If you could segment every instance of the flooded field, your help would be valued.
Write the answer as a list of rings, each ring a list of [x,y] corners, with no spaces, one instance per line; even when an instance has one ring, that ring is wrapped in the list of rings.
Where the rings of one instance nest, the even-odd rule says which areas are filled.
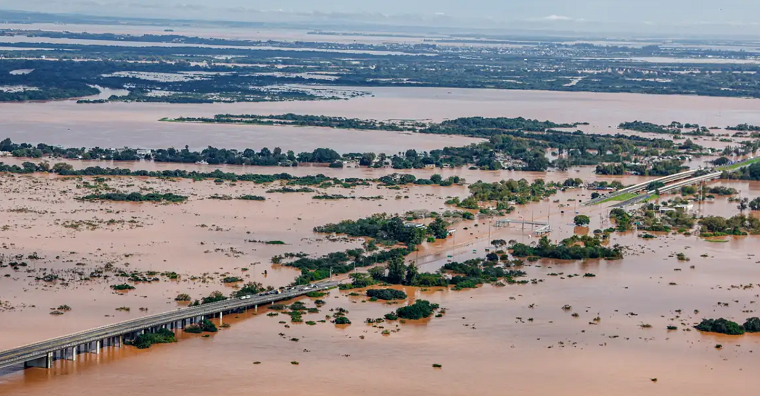
[[[297,152],[322,147],[330,147],[340,152],[365,151],[393,153],[407,149],[428,150],[450,146],[461,146],[478,140],[470,138],[408,134],[380,131],[337,130],[320,128],[166,123],[157,121],[164,117],[210,117],[216,114],[276,114],[293,113],[383,120],[398,119],[439,121],[468,116],[501,117],[522,117],[559,122],[590,122],[588,126],[580,126],[584,132],[610,134],[621,133],[663,138],[667,135],[636,133],[617,129],[618,123],[637,120],[665,124],[675,121],[723,128],[743,123],[760,125],[760,102],[748,99],[653,95],[469,89],[407,88],[361,88],[373,96],[336,101],[205,104],[116,103],[84,105],[69,101],[41,103],[0,103],[0,113],[14,115],[0,121],[2,136],[20,142],[41,142],[71,146],[79,146],[164,148],[171,146],[198,149],[211,145],[230,148],[259,147],[279,147]],[[731,143],[720,142],[712,138],[691,138],[703,146],[719,148]]]
[[[692,328],[700,319],[725,317],[739,322],[756,315],[760,298],[758,236],[722,237],[708,241],[700,237],[660,233],[649,240],[632,231],[611,234],[609,245],[627,246],[623,260],[570,262],[543,259],[524,266],[529,284],[455,291],[405,287],[410,302],[421,298],[445,306],[447,314],[421,321],[364,324],[365,318],[379,318],[397,307],[334,289],[319,313],[304,316],[316,322],[340,307],[348,309],[352,325],[280,323],[284,315],[267,317],[265,308],[223,317],[231,326],[207,338],[180,332],[178,344],[154,346],[147,350],[106,348],[101,355],[81,354],[76,362],[56,361],[53,370],[0,368],[0,396],[133,394],[234,395],[422,394],[465,395],[713,395],[724,392],[747,395],[756,385],[760,335],[732,337],[703,334]],[[466,198],[468,186],[409,186],[394,190],[373,184],[354,188],[318,188],[318,193],[350,195],[358,199],[314,200],[315,193],[267,193],[272,185],[112,176],[102,182],[115,191],[169,192],[190,197],[182,204],[90,202],[75,199],[90,193],[95,178],[0,174],[0,262],[26,262],[19,270],[0,266],[0,351],[102,325],[183,307],[173,299],[182,292],[196,299],[218,290],[229,296],[241,283],[223,284],[229,275],[275,287],[292,283],[300,271],[272,263],[272,256],[303,252],[313,257],[362,246],[363,240],[317,234],[313,227],[383,213],[455,210],[444,202],[451,197]],[[159,122],[164,117],[208,117],[217,114],[309,114],[383,120],[443,120],[469,116],[533,118],[558,122],[589,122],[579,128],[588,133],[666,136],[617,130],[618,123],[637,120],[667,125],[673,121],[723,128],[744,123],[760,125],[760,101],[712,97],[432,88],[361,88],[369,96],[337,101],[206,104],[109,103],[84,105],[70,101],[0,104],[0,139],[81,147],[202,148],[280,148],[299,152],[327,146],[340,152],[396,153],[408,149],[426,151],[482,141],[465,137],[303,127],[224,125]],[[448,239],[425,243],[405,261],[417,263],[421,271],[438,271],[446,262],[485,257],[493,239],[535,244],[531,226],[497,227],[496,220],[532,220],[551,224],[551,242],[612,227],[608,206],[582,207],[592,191],[571,188],[541,202],[520,206],[507,217],[457,221]],[[392,173],[409,173],[421,178],[459,176],[470,182],[515,179],[618,181],[628,185],[647,181],[644,177],[595,175],[593,166],[544,173],[458,169],[407,170],[302,166],[291,168],[51,159],[81,168],[94,166],[149,170],[187,170],[266,174],[283,173],[373,179]],[[89,276],[105,266],[125,271],[176,272],[180,279],[135,284],[136,290],[116,292],[109,287],[123,280]],[[215,37],[262,39],[323,39],[303,32],[229,30]],[[692,208],[696,216],[739,214],[736,203],[719,196]],[[760,197],[760,182],[712,182],[739,190],[741,197]],[[163,27],[106,27],[107,32],[162,33]],[[19,25],[28,28],[100,31],[98,26]],[[715,149],[736,143],[711,138],[691,138],[697,143]],[[266,201],[218,200],[213,195],[260,195]],[[421,38],[365,37],[366,42],[422,40]],[[589,215],[590,227],[575,227],[575,214]],[[202,27],[176,29],[176,34],[205,35]],[[696,169],[713,158],[696,158],[685,164]],[[73,308],[62,315],[49,314],[62,303]],[[2,157],[0,162],[19,165],[29,159]],[[353,42],[355,36],[340,36],[337,41]]]
[[[744,318],[757,315],[759,258],[755,256],[756,237],[727,237],[725,243],[708,242],[695,236],[658,235],[653,241],[639,238],[635,232],[613,234],[610,243],[631,247],[623,260],[574,262],[543,260],[524,266],[533,283],[459,291],[406,289],[411,299],[424,298],[448,308],[444,316],[419,322],[363,324],[365,318],[378,318],[397,307],[332,290],[319,314],[306,314],[305,320],[319,320],[338,307],[348,309],[353,324],[341,328],[329,323],[282,325],[280,317],[267,317],[264,309],[224,317],[231,326],[208,338],[182,333],[176,345],[156,345],[147,350],[106,348],[101,355],[80,355],[78,362],[56,361],[54,369],[0,369],[0,395],[57,395],[134,394],[136,383],[146,393],[249,395],[252,389],[272,395],[357,393],[372,395],[423,393],[503,395],[568,394],[670,395],[675,394],[710,395],[725,391],[744,394],[756,380],[756,354],[760,352],[760,337],[749,334],[737,337],[704,335],[690,328],[704,317]],[[221,277],[232,275],[274,286],[290,283],[299,271],[270,264],[272,255],[298,251],[316,255],[360,246],[359,240],[329,239],[312,231],[314,226],[386,212],[397,213],[415,209],[446,210],[445,197],[466,197],[467,186],[416,186],[395,190],[373,186],[323,189],[325,193],[384,197],[376,201],[317,201],[309,194],[268,194],[269,185],[124,177],[104,181],[116,190],[171,192],[190,196],[185,204],[86,203],[74,199],[89,193],[84,183],[95,179],[3,174],[0,178],[0,253],[7,259],[20,255],[29,265],[23,270],[0,268],[1,331],[0,350],[91,327],[173,309],[178,292],[198,298],[218,289],[226,294],[235,289],[221,284]],[[530,228],[489,226],[495,219],[482,218],[453,224],[457,232],[447,240],[426,244],[406,261],[417,261],[422,271],[437,271],[451,255],[454,261],[483,256],[493,238],[531,243]],[[577,201],[587,199],[587,190],[568,190],[540,203],[520,206],[507,218],[549,221],[552,241],[610,225],[606,207],[581,208]],[[131,271],[177,271],[180,280],[137,284],[135,290],[120,294],[108,288],[116,279],[102,279],[47,282],[34,278],[50,272],[68,280],[74,270],[87,273],[108,263]],[[515,178],[561,180],[571,177],[592,177],[588,167],[579,172],[561,173],[446,171],[471,181]],[[305,174],[323,173],[338,177],[377,177],[392,170],[298,168],[290,173]],[[694,207],[696,214],[732,216],[739,210],[724,197]],[[719,182],[750,197],[760,196],[760,182]],[[257,194],[268,198],[263,202],[211,200],[210,195]],[[587,230],[571,225],[575,211],[589,215],[592,221]],[[141,162],[129,166],[178,169],[182,165]],[[59,317],[48,311],[63,303],[73,308]],[[629,185],[645,179],[626,177],[617,179]],[[281,240],[285,246],[247,242]],[[284,171],[279,168],[258,168],[253,172]],[[690,261],[678,261],[676,253],[684,253]],[[105,378],[96,388],[83,385]],[[596,277],[569,277],[592,272]],[[428,171],[410,171],[421,177]]]
[[[356,43],[380,45],[386,43],[406,43],[417,44],[425,42],[425,38],[436,37],[440,35],[431,34],[415,36],[394,36],[351,34],[332,35],[328,34],[309,34],[311,30],[260,28],[256,29],[212,26],[214,27],[194,26],[114,25],[68,24],[34,23],[32,24],[0,24],[0,28],[6,29],[27,30],[61,31],[74,32],[127,34],[136,35],[152,34],[157,35],[178,35],[230,39],[253,40],[300,41],[342,43],[347,44]],[[118,43],[123,46],[123,41]],[[168,28],[171,32],[166,31]]]

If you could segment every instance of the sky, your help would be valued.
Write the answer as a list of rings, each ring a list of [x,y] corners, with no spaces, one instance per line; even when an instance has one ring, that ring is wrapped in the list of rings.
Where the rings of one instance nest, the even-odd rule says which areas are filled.
[[[2,0],[0,9],[62,13],[78,13],[92,15],[192,19],[210,19],[244,21],[299,22],[363,22],[398,25],[472,27],[499,29],[533,29],[593,31],[616,30],[647,33],[672,32],[708,33],[726,31],[752,33],[760,33],[760,23],[755,22],[760,11],[760,0],[509,0],[384,0],[380,1],[342,0],[160,0]]]

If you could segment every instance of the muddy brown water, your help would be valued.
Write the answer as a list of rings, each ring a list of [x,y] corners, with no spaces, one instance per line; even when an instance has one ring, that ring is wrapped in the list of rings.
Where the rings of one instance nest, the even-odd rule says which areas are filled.
[[[377,318],[398,307],[332,291],[320,313],[304,315],[305,321],[323,319],[339,306],[348,309],[353,325],[339,328],[329,323],[280,325],[283,315],[269,318],[262,310],[224,317],[231,326],[208,338],[181,334],[177,344],[155,346],[145,351],[106,348],[101,355],[80,355],[78,362],[57,361],[53,370],[9,368],[0,370],[0,395],[67,395],[161,393],[249,395],[252,390],[272,395],[365,393],[370,395],[424,393],[454,395],[559,394],[713,394],[720,390],[746,394],[756,383],[756,354],[760,352],[760,336],[722,337],[686,330],[703,317],[726,317],[740,321],[757,314],[759,261],[755,247],[758,237],[729,237],[723,244],[692,237],[660,235],[655,240],[644,240],[631,233],[613,235],[611,242],[632,247],[622,261],[559,262],[545,259],[524,268],[535,284],[453,291],[406,289],[411,298],[424,298],[448,308],[444,316],[417,323],[381,323],[382,329],[362,323],[367,318]],[[175,309],[175,295],[184,291],[197,298],[214,290],[233,291],[219,281],[224,273],[273,285],[289,283],[299,272],[269,264],[272,255],[300,251],[318,255],[361,245],[356,241],[330,241],[312,232],[313,226],[383,212],[395,213],[415,209],[443,210],[445,197],[467,195],[465,186],[446,187],[418,186],[396,191],[369,186],[351,191],[355,196],[385,196],[379,201],[314,201],[309,194],[266,194],[269,187],[240,182],[235,185],[125,177],[108,180],[108,186],[129,191],[146,188],[190,195],[187,204],[171,205],[79,202],[72,198],[89,192],[77,178],[1,174],[0,254],[8,256],[38,254],[39,260],[24,258],[31,273],[0,267],[0,299],[13,309],[0,311],[0,350],[145,314]],[[424,246],[407,260],[417,261],[423,271],[436,271],[450,258],[457,260],[483,256],[491,238],[532,242],[530,229],[489,227],[486,219],[455,224],[455,237]],[[553,226],[552,241],[583,231],[572,225],[573,210],[591,216],[590,229],[610,227],[604,207],[582,208],[570,200],[584,199],[585,190],[569,190],[543,202],[520,207],[508,218],[548,220]],[[43,269],[65,275],[73,269],[88,271],[109,262],[121,268],[179,272],[182,280],[142,284],[128,293],[114,293],[107,287],[117,280],[72,281],[66,286],[33,280]],[[725,197],[694,207],[698,213],[730,216],[739,212]],[[211,194],[259,194],[269,198],[264,202],[207,200]],[[719,182],[751,197],[760,195],[757,182]],[[458,171],[469,180],[505,177],[511,173]],[[558,172],[546,174],[518,173],[527,179],[568,177]],[[47,312],[63,303],[74,309],[58,317]],[[74,221],[92,221],[96,229],[64,227]],[[284,247],[250,243],[248,239],[285,241]],[[343,170],[349,174],[378,174],[386,170]],[[191,281],[189,276],[207,273],[212,279]],[[678,262],[675,254],[684,252],[690,261]],[[346,194],[347,190],[332,187],[325,192]],[[594,272],[595,278],[567,276]],[[128,313],[114,310],[123,305],[132,308]],[[668,325],[678,325],[678,331],[666,331]],[[628,184],[641,178],[624,178]]]
[[[367,151],[393,153],[407,149],[428,150],[450,146],[461,146],[480,140],[461,137],[423,135],[377,131],[338,130],[306,127],[193,124],[158,122],[163,117],[209,117],[220,113],[243,114],[272,114],[293,113],[351,117],[382,120],[397,119],[430,120],[436,121],[471,116],[500,117],[523,117],[560,122],[590,122],[579,128],[588,133],[620,133],[653,137],[662,135],[617,130],[617,124],[626,121],[640,120],[662,124],[678,121],[723,128],[741,123],[760,124],[760,100],[682,96],[471,89],[421,88],[360,88],[373,96],[335,101],[207,104],[114,103],[78,106],[73,100],[42,103],[0,103],[0,114],[13,114],[0,121],[3,136],[19,142],[58,144],[67,146],[134,147],[150,148],[181,147],[188,145],[194,150],[210,146],[233,148],[280,147],[284,150],[310,151],[318,147],[329,147],[342,152],[362,152]],[[695,142],[710,147],[721,148],[728,144],[709,138],[692,138]]]

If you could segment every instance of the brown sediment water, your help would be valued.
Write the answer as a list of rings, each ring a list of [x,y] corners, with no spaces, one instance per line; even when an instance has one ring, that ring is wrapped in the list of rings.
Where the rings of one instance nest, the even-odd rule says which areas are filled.
[[[620,122],[640,120],[662,124],[678,121],[723,128],[741,123],[760,124],[759,101],[750,99],[685,96],[473,89],[421,88],[359,88],[373,96],[334,101],[192,104],[120,103],[84,105],[70,101],[0,104],[0,112],[13,114],[13,118],[5,118],[0,123],[4,136],[15,141],[79,146],[163,148],[172,146],[199,149],[212,145],[217,147],[244,148],[280,147],[286,150],[304,151],[326,146],[342,152],[362,152],[367,151],[393,153],[407,149],[428,150],[450,146],[461,146],[480,140],[462,137],[424,135],[378,131],[340,130],[308,127],[195,124],[159,122],[162,117],[209,117],[219,113],[242,114],[274,114],[291,113],[352,117],[382,120],[395,119],[430,120],[436,121],[469,116],[500,117],[523,117],[560,122],[590,122],[578,128],[588,133],[622,134],[669,138],[665,135],[644,134],[616,129]],[[708,147],[721,148],[729,144],[713,138],[691,137],[697,143]]]
[[[350,326],[291,324],[286,315],[267,317],[264,310],[224,316],[231,327],[207,338],[182,333],[177,344],[156,345],[147,350],[106,348],[101,355],[82,354],[76,362],[56,361],[54,369],[0,369],[0,395],[66,395],[183,393],[189,395],[261,393],[279,395],[364,393],[370,395],[429,393],[456,395],[614,394],[711,395],[721,390],[745,395],[756,383],[756,354],[760,352],[760,335],[733,337],[702,334],[690,328],[704,317],[724,317],[740,321],[757,314],[759,262],[755,249],[757,237],[725,237],[726,243],[708,242],[695,236],[658,235],[657,239],[645,240],[630,232],[612,235],[610,243],[631,247],[622,261],[563,262],[543,259],[524,268],[533,284],[454,291],[405,288],[411,299],[424,298],[448,308],[445,316],[420,322],[385,322],[373,327],[362,322],[367,318],[378,318],[398,307],[332,290],[319,314],[304,314],[304,321],[325,319],[337,307],[349,309]],[[467,187],[412,186],[396,191],[372,186],[353,189],[329,188],[325,192],[361,196],[383,195],[383,201],[316,201],[308,194],[266,194],[270,186],[127,177],[110,178],[106,183],[116,190],[135,191],[143,187],[190,196],[188,203],[171,205],[79,202],[73,198],[90,193],[83,183],[94,179],[0,174],[0,255],[29,264],[20,271],[0,267],[0,298],[6,308],[0,312],[0,350],[91,327],[177,308],[173,298],[180,292],[197,298],[216,290],[233,291],[220,283],[224,273],[278,287],[296,278],[297,270],[269,264],[272,255],[294,252],[321,254],[360,246],[359,240],[333,240],[312,232],[313,226],[382,212],[395,213],[416,209],[445,210],[445,196],[467,196]],[[422,271],[435,271],[447,261],[483,256],[492,239],[535,241],[528,227],[494,227],[488,219],[455,223],[456,234],[445,241],[424,244],[408,261],[417,261]],[[542,202],[518,207],[508,218],[549,221],[553,229],[550,239],[559,240],[579,231],[571,222],[576,211],[591,216],[590,230],[609,227],[608,208],[576,205],[591,192],[570,189]],[[182,279],[137,285],[136,291],[113,293],[107,285],[121,282],[114,279],[47,283],[33,279],[43,273],[88,272],[106,263],[138,271],[177,271]],[[563,180],[569,176],[558,171],[546,174],[453,170],[470,181],[519,177]],[[732,216],[739,211],[725,196],[694,207],[700,215]],[[750,197],[760,196],[760,182],[720,182]],[[266,196],[267,202],[210,200],[212,194],[229,195],[253,194]],[[390,170],[323,169],[332,176],[379,175]],[[60,316],[48,315],[49,309],[67,303],[73,310]],[[250,240],[282,240],[287,245],[267,245],[245,241]],[[174,169],[177,164],[137,163]],[[301,166],[293,171],[314,174],[316,170]],[[643,178],[621,177],[627,185]],[[684,253],[690,261],[677,261],[676,253]],[[212,279],[190,281],[206,272]],[[567,276],[594,273],[593,278]],[[422,178],[428,171],[412,171]],[[115,311],[124,305],[130,312]]]

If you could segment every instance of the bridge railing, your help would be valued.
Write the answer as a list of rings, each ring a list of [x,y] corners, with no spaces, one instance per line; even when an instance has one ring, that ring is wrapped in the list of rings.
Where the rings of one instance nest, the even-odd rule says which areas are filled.
[[[255,295],[246,300],[233,299],[192,307],[182,308],[172,311],[155,314],[110,324],[63,336],[51,338],[43,341],[29,344],[8,350],[0,352],[0,366],[30,360],[50,352],[96,341],[101,339],[137,331],[196,316],[203,316],[227,310],[236,309],[288,299],[304,295],[312,290],[297,290],[289,292],[267,296]],[[333,286],[333,282],[329,282],[318,285],[320,289]]]

